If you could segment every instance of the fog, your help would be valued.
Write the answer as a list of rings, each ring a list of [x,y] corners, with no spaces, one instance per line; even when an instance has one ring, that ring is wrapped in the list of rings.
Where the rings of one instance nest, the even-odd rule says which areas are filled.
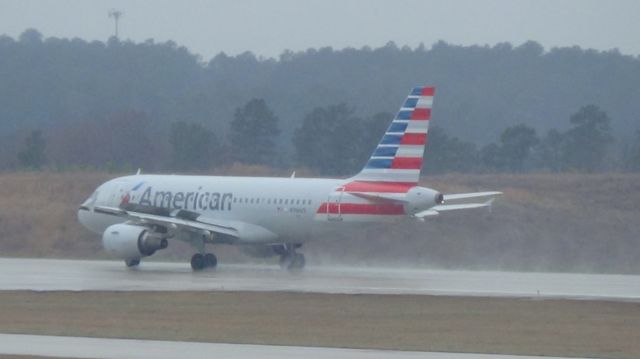
[[[433,113],[437,130],[430,130],[422,183],[445,193],[484,190],[504,191],[490,214],[485,211],[439,217],[424,223],[379,224],[320,237],[303,247],[311,266],[345,265],[453,269],[608,273],[640,273],[639,221],[640,113],[640,44],[632,34],[640,33],[638,2],[548,1],[363,2],[291,1],[194,2],[140,1],[4,1],[0,3],[0,186],[1,253],[12,256],[102,258],[99,238],[84,231],[76,221],[75,208],[104,180],[142,168],[147,172],[288,176],[294,169],[301,176],[347,176],[360,170],[409,88],[431,80],[438,88]],[[273,124],[260,155],[246,151],[234,139],[250,137],[256,131],[234,132],[233,124],[248,106],[258,102]],[[343,116],[324,129],[334,142],[295,141],[305,122],[314,122],[313,114],[330,112]],[[180,243],[152,259],[186,260],[193,249]],[[220,248],[221,263],[254,261],[233,248]],[[114,22],[106,14],[111,8],[122,10],[119,39],[112,37]],[[595,118],[595,122],[580,126],[580,118]],[[323,149],[303,152],[314,144]],[[275,265],[273,258],[257,261]]]
[[[422,43],[428,46],[440,40],[463,45],[493,45],[501,42],[522,43],[532,39],[547,47],[576,45],[599,50],[619,49],[623,53],[635,55],[640,54],[640,45],[633,34],[640,33],[640,25],[637,21],[640,5],[636,0],[621,0],[606,2],[595,0],[517,0],[499,0],[477,1],[471,0],[437,1],[406,0],[395,2],[378,0],[368,1],[311,0],[302,4],[294,0],[261,1],[257,0],[231,1],[202,1],[140,0],[136,1],[114,0],[85,1],[81,0],[3,0],[0,4],[0,33],[16,37],[27,28],[37,28],[48,36],[105,41],[114,34],[114,22],[107,15],[109,8],[125,12],[120,21],[120,37],[138,42],[151,39],[161,42],[172,40],[208,60],[220,52],[234,55],[247,51],[266,57],[277,57],[286,49],[297,51],[327,46],[336,48],[369,46],[380,47],[390,41],[414,47]]]

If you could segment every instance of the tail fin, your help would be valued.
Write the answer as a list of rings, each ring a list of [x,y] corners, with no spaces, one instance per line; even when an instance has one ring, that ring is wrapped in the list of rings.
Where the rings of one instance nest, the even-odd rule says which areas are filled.
[[[418,184],[427,136],[428,128],[435,89],[434,87],[416,87],[411,92],[395,117],[365,166],[352,180],[380,182],[391,182],[411,184]]]

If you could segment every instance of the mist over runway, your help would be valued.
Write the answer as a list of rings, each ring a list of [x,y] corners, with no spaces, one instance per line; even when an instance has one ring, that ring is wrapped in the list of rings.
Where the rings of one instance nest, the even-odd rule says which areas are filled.
[[[25,335],[0,334],[0,353],[19,355],[33,355],[90,358],[116,359],[125,357],[132,359],[152,357],[158,359],[185,357],[210,357],[219,356],[227,358],[316,358],[320,359],[331,358],[359,359],[392,358],[455,359],[534,359],[543,357],[508,355],[462,353],[447,353],[357,349],[286,346],[209,343],[167,341],[120,339]],[[563,359],[559,357],[544,357],[548,359]]]
[[[313,293],[443,295],[464,296],[527,297],[605,300],[640,301],[640,276],[628,275],[573,274],[427,270],[388,268],[318,267],[310,267],[298,274],[292,274],[282,270],[276,266],[222,265],[213,271],[193,272],[187,263],[176,263],[144,262],[138,269],[128,269],[119,261],[101,261],[0,258],[0,290],[67,291],[275,291]]]

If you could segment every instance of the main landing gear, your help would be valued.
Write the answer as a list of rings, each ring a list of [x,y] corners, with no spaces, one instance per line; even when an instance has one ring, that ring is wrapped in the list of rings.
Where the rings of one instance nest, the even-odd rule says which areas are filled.
[[[198,271],[202,270],[206,268],[215,268],[217,265],[217,257],[212,253],[207,253],[203,254],[197,253],[192,256],[191,261],[191,266],[194,271]]]
[[[304,255],[296,252],[296,248],[300,248],[300,244],[293,245],[286,245],[283,252],[280,255],[280,266],[282,269],[286,269],[293,272],[301,271],[304,267],[306,262]]]

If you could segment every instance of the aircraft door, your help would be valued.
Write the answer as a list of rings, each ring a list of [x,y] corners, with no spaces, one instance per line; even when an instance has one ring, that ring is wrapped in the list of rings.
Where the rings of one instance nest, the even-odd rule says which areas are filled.
[[[342,220],[341,205],[344,189],[345,188],[341,187],[330,194],[328,198],[327,211],[327,219],[330,221],[338,221]]]
[[[117,181],[112,184],[108,190],[110,196],[109,201],[110,205],[116,206],[120,206],[124,201],[128,202],[128,198],[124,199],[129,195],[125,191],[125,182],[121,181]]]

